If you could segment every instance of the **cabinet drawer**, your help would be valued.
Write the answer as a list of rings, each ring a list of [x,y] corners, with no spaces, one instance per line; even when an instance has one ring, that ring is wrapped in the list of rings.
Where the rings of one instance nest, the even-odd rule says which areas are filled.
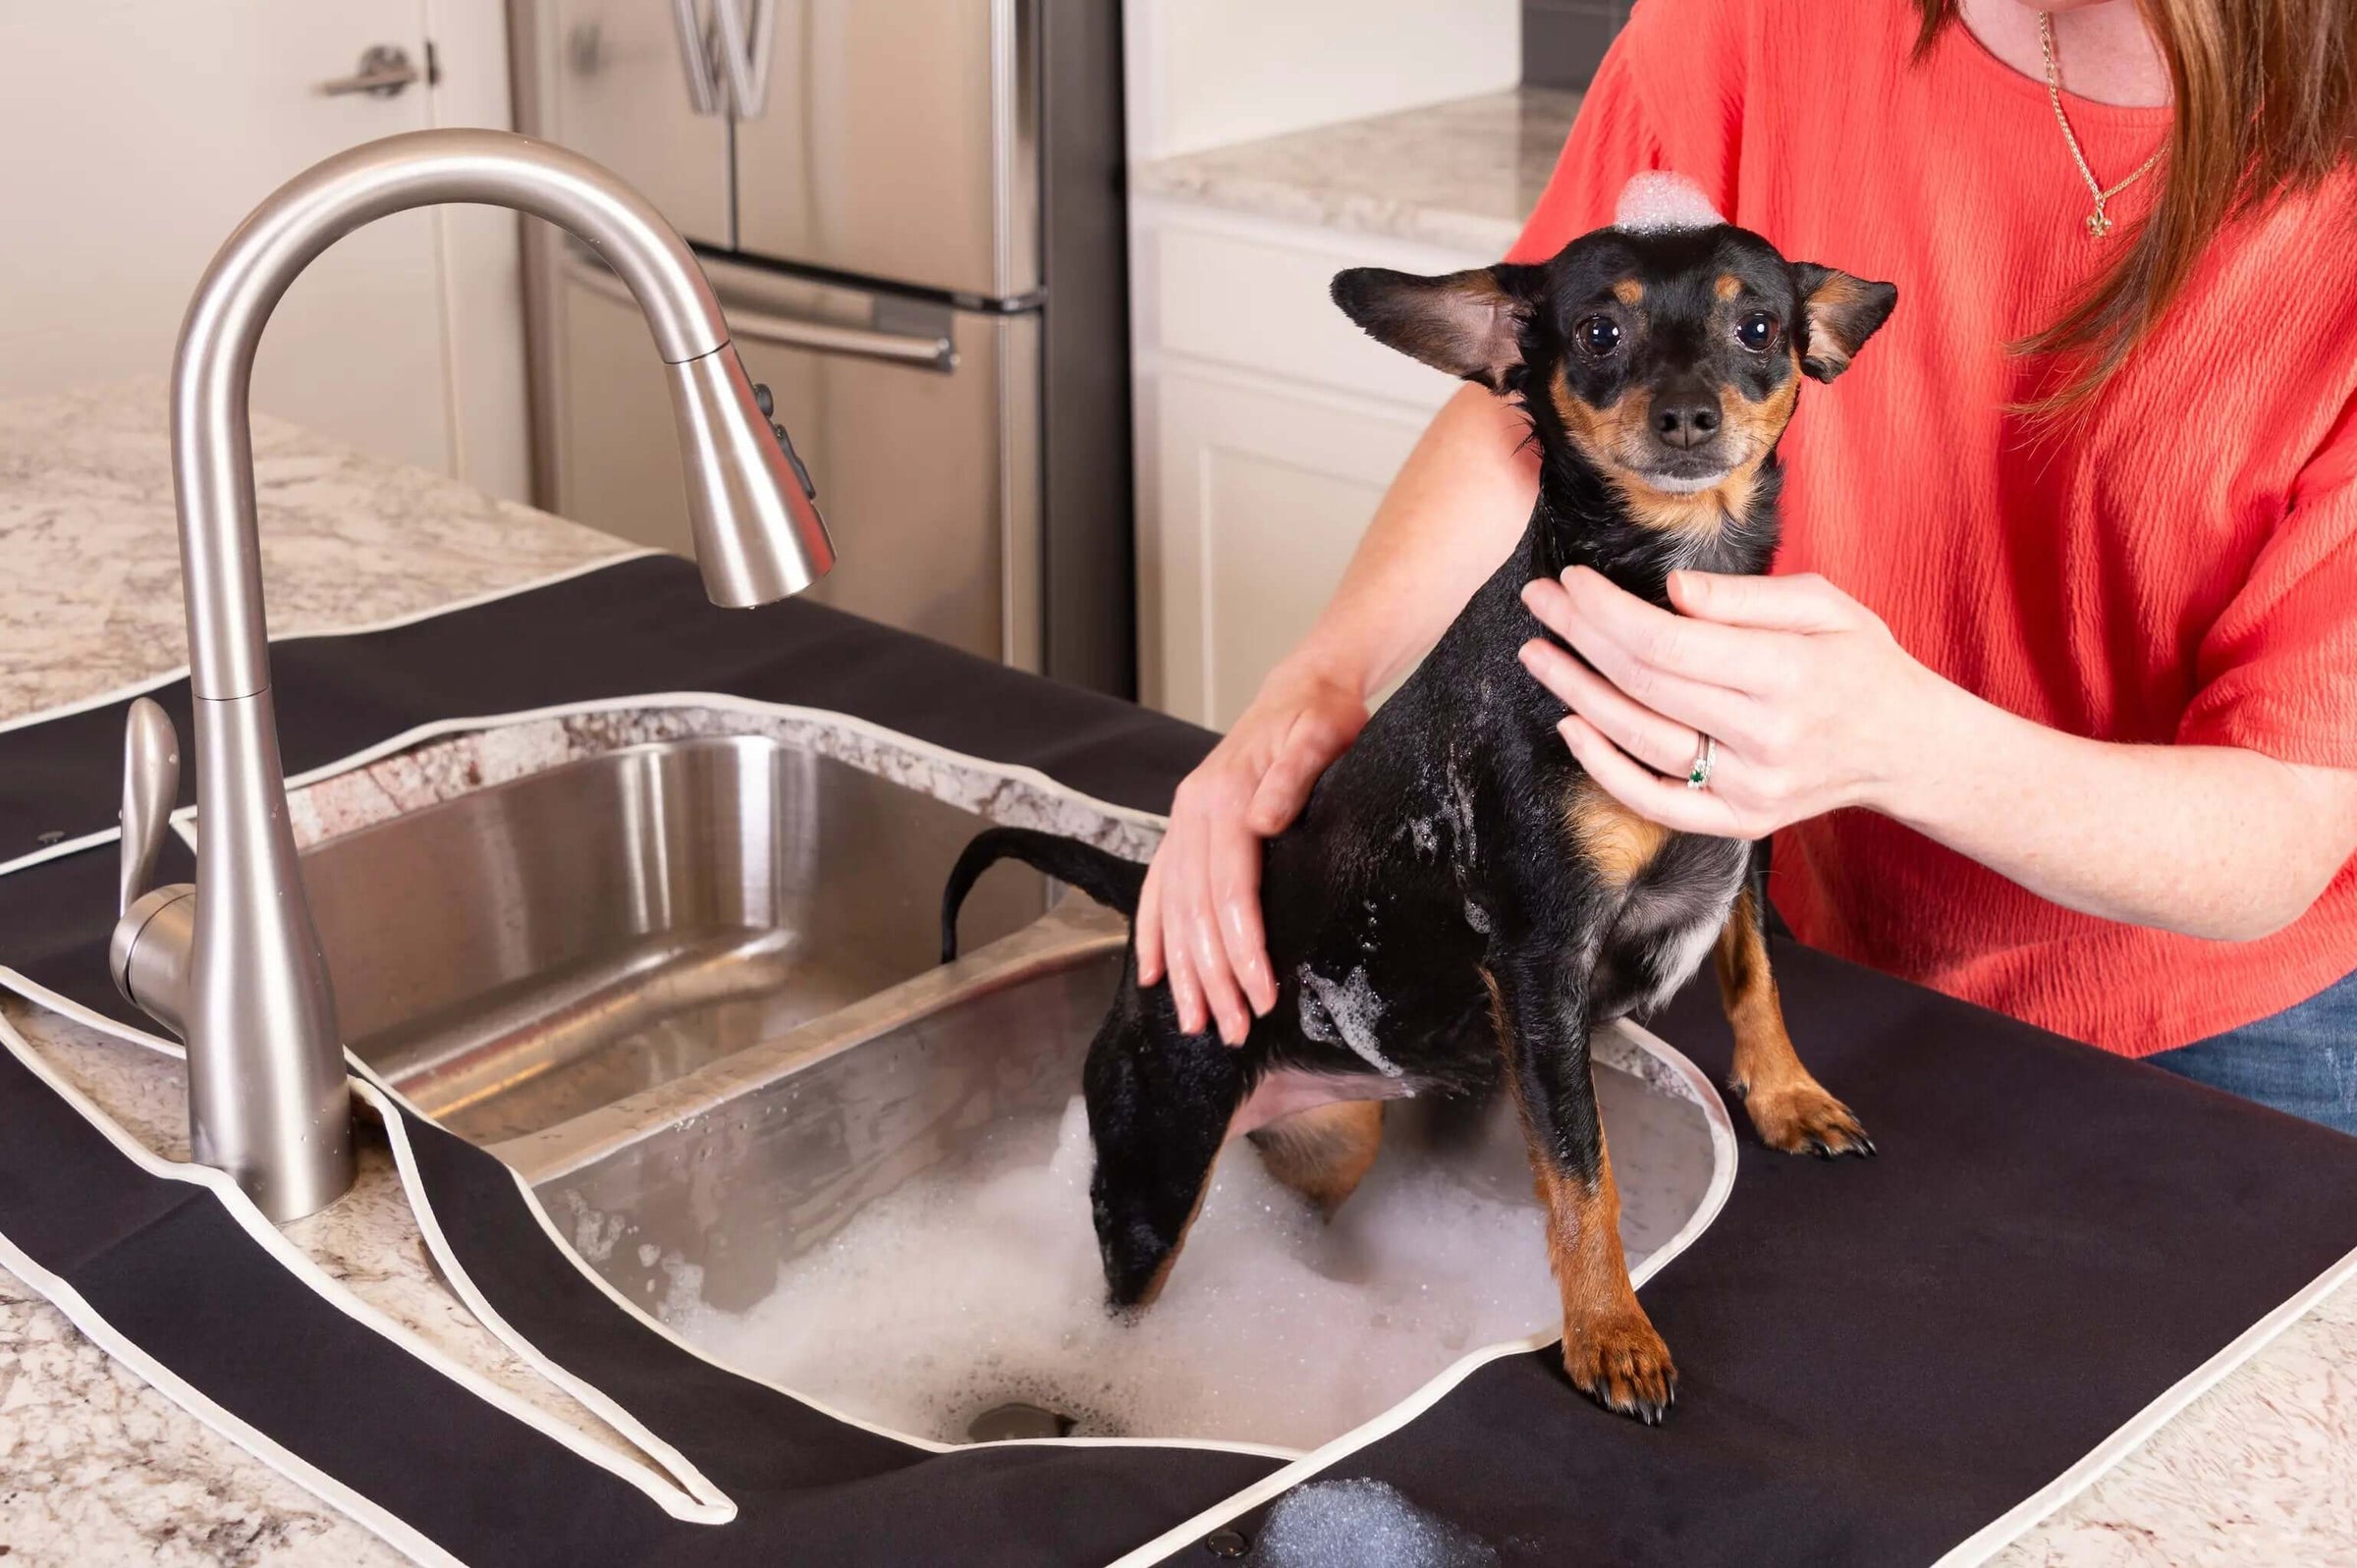
[[[1328,291],[1337,271],[1370,262],[1370,254],[1338,245],[1285,243],[1165,220],[1151,228],[1156,342],[1165,351],[1427,409],[1436,408],[1459,383],[1371,340],[1332,302]],[[1475,264],[1436,254],[1427,270]]]

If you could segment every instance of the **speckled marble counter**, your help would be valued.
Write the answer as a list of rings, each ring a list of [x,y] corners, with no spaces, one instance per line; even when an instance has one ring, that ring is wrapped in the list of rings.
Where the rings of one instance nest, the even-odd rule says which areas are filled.
[[[161,1568],[375,1568],[401,1561],[389,1547],[196,1422],[117,1365],[21,1282],[0,1272],[0,1551],[8,1565],[157,1565]],[[2342,1288],[2192,1406],[2146,1446],[1994,1560],[2010,1568],[2221,1568],[2230,1564],[2357,1564],[2357,1291]],[[149,383],[0,406],[0,721],[174,669],[184,658],[161,385]],[[426,474],[379,463],[268,420],[256,424],[265,564],[277,632],[365,623],[549,575],[622,553],[614,540]],[[364,1134],[361,1181],[348,1197],[288,1233],[330,1273],[444,1352],[609,1443],[624,1440],[515,1361],[435,1281],[381,1143]],[[159,1153],[184,1152],[180,1065],[7,1000],[0,1008],[72,1080]],[[392,787],[373,775],[358,793]]]
[[[1180,199],[1300,223],[1402,238],[1480,255],[1501,254],[1513,240],[1548,180],[1579,105],[1578,92],[1521,88],[1156,161],[1132,170],[1133,193]]]
[[[114,1362],[22,1282],[0,1271],[0,1548],[8,1564],[272,1568],[373,1568],[406,1560],[386,1544],[197,1422]],[[187,659],[162,381],[142,381],[0,405],[0,722],[175,670]],[[257,488],[272,630],[276,635],[371,623],[629,554],[622,542],[419,470],[377,461],[274,420],[254,420]],[[380,1137],[364,1133],[360,1182],[343,1201],[288,1231],[331,1274],[457,1359],[618,1446],[624,1441],[513,1359],[434,1278]],[[7,1000],[0,1011],[104,1108],[158,1152],[185,1158],[185,1091],[181,1065]]]

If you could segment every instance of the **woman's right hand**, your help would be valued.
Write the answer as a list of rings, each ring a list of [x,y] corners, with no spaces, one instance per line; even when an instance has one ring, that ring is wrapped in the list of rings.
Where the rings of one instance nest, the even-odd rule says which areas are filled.
[[[1273,672],[1247,710],[1204,762],[1178,786],[1167,832],[1144,880],[1135,925],[1139,984],[1149,987],[1168,978],[1182,1030],[1194,1035],[1216,1021],[1221,1037],[1231,1047],[1244,1043],[1252,1014],[1265,1014],[1276,1004],[1277,985],[1267,953],[1259,894],[1263,840],[1281,832],[1298,815],[1318,778],[1352,742],[1369,716],[1358,686],[1315,667],[1288,665]]]

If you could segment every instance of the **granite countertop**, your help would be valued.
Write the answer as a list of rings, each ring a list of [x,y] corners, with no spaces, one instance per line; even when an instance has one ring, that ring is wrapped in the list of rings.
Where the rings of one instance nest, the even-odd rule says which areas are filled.
[[[1509,246],[1548,182],[1579,105],[1580,93],[1541,88],[1519,88],[1145,163],[1130,172],[1133,194],[1178,199],[1300,223],[1405,239],[1483,256],[1496,256]]]
[[[170,1568],[387,1568],[407,1560],[389,1545],[194,1420],[114,1361],[22,1281],[0,1270],[0,1550],[9,1568],[98,1564]],[[187,660],[162,381],[149,380],[0,405],[0,723],[166,673]],[[397,618],[632,553],[623,542],[426,472],[372,460],[273,419],[253,420],[264,566],[273,634],[333,629]],[[435,1279],[379,1132],[363,1122],[358,1184],[337,1204],[287,1231],[328,1273],[454,1358],[620,1448],[628,1443],[512,1356]],[[180,1062],[115,1041],[6,998],[0,1011],[72,1081],[158,1153],[186,1158],[185,1082]]]
[[[9,1565],[156,1565],[160,1568],[377,1568],[402,1561],[393,1549],[195,1421],[111,1360],[22,1282],[0,1271],[0,1553]],[[2225,1564],[2357,1562],[2357,1290],[2343,1287],[2190,1407],[2139,1451],[1995,1559],[2005,1568],[2204,1568]],[[145,383],[0,405],[0,722],[171,670],[184,660],[161,384]],[[325,629],[386,619],[626,554],[613,539],[421,472],[374,461],[274,421],[256,420],[257,470],[274,630]],[[595,1436],[627,1450],[626,1440],[514,1360],[435,1280],[380,1138],[366,1129],[355,1191],[287,1233],[330,1273],[448,1354]],[[181,1064],[48,1016],[11,999],[0,1009],[70,1079],[159,1153],[186,1156]]]

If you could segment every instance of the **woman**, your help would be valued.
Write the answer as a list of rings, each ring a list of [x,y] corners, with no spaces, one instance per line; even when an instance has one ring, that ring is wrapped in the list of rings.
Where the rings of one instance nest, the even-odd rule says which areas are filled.
[[[1672,617],[1584,571],[1528,585],[1526,602],[1587,664],[1534,640],[1524,664],[1567,708],[1562,738],[1606,789],[1673,829],[1775,839],[1775,903],[1802,941],[2353,1132],[2357,1123],[2357,495],[2356,34],[2344,0],[2054,0],[2052,14],[1998,0],[1644,0],[1604,63],[1513,260],[1537,260],[1604,222],[1630,173],[1672,168],[1781,248],[1900,285],[1898,313],[1834,397],[1805,398],[1786,437],[1785,536],[1775,578],[1675,577]],[[1276,1000],[1257,912],[1258,839],[1282,829],[1365,719],[1367,698],[1411,665],[1519,536],[1536,488],[1516,410],[1467,387],[1438,415],[1382,505],[1330,609],[1179,793],[1138,915],[1140,979],[1170,982],[1183,1021],[1235,1041]],[[1683,787],[1706,736],[1717,752],[1707,790]]]

